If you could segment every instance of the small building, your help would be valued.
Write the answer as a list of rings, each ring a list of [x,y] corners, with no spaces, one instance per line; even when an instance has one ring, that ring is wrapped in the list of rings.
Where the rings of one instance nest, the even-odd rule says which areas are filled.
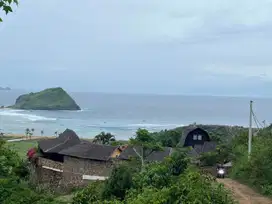
[[[212,141],[211,140],[208,133],[204,130],[200,128],[196,127],[189,127],[185,129],[182,134],[182,138],[181,141],[183,141],[183,146],[186,147],[190,146],[193,147],[196,145],[202,145],[206,142]]]
[[[109,175],[112,169],[113,159],[119,156],[122,149],[118,147],[95,144],[88,141],[80,140],[74,131],[67,129],[56,138],[52,139],[42,140],[38,142],[38,147],[39,155],[36,160],[36,164],[34,168],[34,174],[32,176],[35,180],[41,183],[46,183],[52,186],[62,186],[69,187],[85,185],[90,180],[105,180]]]
[[[216,150],[217,143],[213,141],[211,141],[211,139],[208,133],[208,132],[201,128],[194,126],[189,126],[183,131],[181,141],[181,145],[184,147],[189,147],[193,148],[189,151],[189,155],[193,157],[199,156],[200,154],[213,151]]]
[[[97,144],[86,141],[80,140],[74,131],[67,129],[57,138],[39,141],[38,143],[39,155],[35,161],[34,170],[32,176],[34,182],[45,183],[53,187],[59,187],[62,189],[69,189],[72,187],[84,186],[92,180],[104,180],[108,178],[113,168],[113,165],[118,163],[121,161],[126,161],[130,159],[130,157],[138,157],[134,150],[126,145],[120,146],[114,146]],[[162,151],[155,151],[150,154],[147,159],[149,161],[161,161],[172,153],[172,148],[166,148]],[[142,150],[138,147],[136,147],[137,150]]]
[[[149,162],[160,162],[164,160],[164,159],[172,154],[173,150],[171,147],[166,147],[161,151],[153,151],[152,153],[147,156],[146,160]],[[118,158],[120,160],[129,160],[133,157],[138,157],[136,153],[133,149],[133,147],[128,147],[122,152]],[[142,152],[142,151],[141,147],[137,147],[135,148],[137,152]]]

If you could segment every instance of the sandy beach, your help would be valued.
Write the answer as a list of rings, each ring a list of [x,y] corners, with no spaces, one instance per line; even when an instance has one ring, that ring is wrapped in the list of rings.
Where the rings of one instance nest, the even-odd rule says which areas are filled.
[[[41,136],[41,135],[39,136],[35,135],[34,137],[34,135],[30,137],[23,134],[5,134],[1,137],[5,138],[16,139],[24,138],[27,139],[43,139],[56,138],[56,136]]]

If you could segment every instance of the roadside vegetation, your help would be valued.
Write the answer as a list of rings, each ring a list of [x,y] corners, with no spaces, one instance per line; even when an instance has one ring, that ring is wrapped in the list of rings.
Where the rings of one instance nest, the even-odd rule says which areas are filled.
[[[272,196],[272,124],[268,127],[260,130],[257,136],[253,137],[252,148],[252,153],[249,160],[248,157],[248,138],[246,133],[234,139],[232,144],[233,162],[234,166],[232,170],[231,176],[236,179],[256,189],[261,193],[268,196]]]

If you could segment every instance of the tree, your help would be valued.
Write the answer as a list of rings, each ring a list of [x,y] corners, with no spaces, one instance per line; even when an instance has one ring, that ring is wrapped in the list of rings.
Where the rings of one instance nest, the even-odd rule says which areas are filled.
[[[128,190],[132,187],[132,177],[134,170],[128,166],[126,165],[121,165],[115,167],[112,172],[111,175],[107,181],[106,181],[103,193],[103,198],[108,199],[115,197],[122,200],[125,198],[126,192]]]
[[[175,130],[165,130],[158,132],[152,133],[152,136],[155,137],[156,141],[161,142],[163,146],[172,147],[176,147],[180,141],[181,137],[182,134],[178,131],[174,129]]]
[[[14,4],[18,5],[18,0],[0,0],[0,10],[3,10],[4,11],[6,15],[11,12],[13,11],[11,7],[13,3]],[[2,18],[0,16],[0,22],[2,22]]]
[[[41,130],[41,136],[45,135],[44,134],[44,130]]]
[[[108,145],[112,142],[116,141],[115,136],[110,133],[101,132],[100,134],[96,135],[93,141],[93,143],[103,144]]]
[[[5,141],[1,139],[0,140],[0,178],[3,177],[7,177],[11,176],[15,174],[14,169],[20,165],[20,161],[21,161],[17,153],[11,150],[5,145]]]
[[[25,133],[26,137],[29,137],[31,132],[29,128],[26,128]]]
[[[157,142],[156,141],[149,132],[148,130],[144,129],[138,129],[136,133],[136,137],[134,138],[130,138],[130,145],[133,146],[133,149],[141,161],[142,167],[141,165],[142,170],[144,169],[146,158],[150,155],[155,151],[162,151],[162,146]]]

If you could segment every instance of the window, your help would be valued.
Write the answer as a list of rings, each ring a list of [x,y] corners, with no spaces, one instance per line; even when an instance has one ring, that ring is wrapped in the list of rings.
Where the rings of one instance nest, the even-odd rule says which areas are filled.
[[[197,140],[198,139],[198,135],[193,135],[193,140]]]
[[[198,135],[198,140],[202,140],[202,135]]]

